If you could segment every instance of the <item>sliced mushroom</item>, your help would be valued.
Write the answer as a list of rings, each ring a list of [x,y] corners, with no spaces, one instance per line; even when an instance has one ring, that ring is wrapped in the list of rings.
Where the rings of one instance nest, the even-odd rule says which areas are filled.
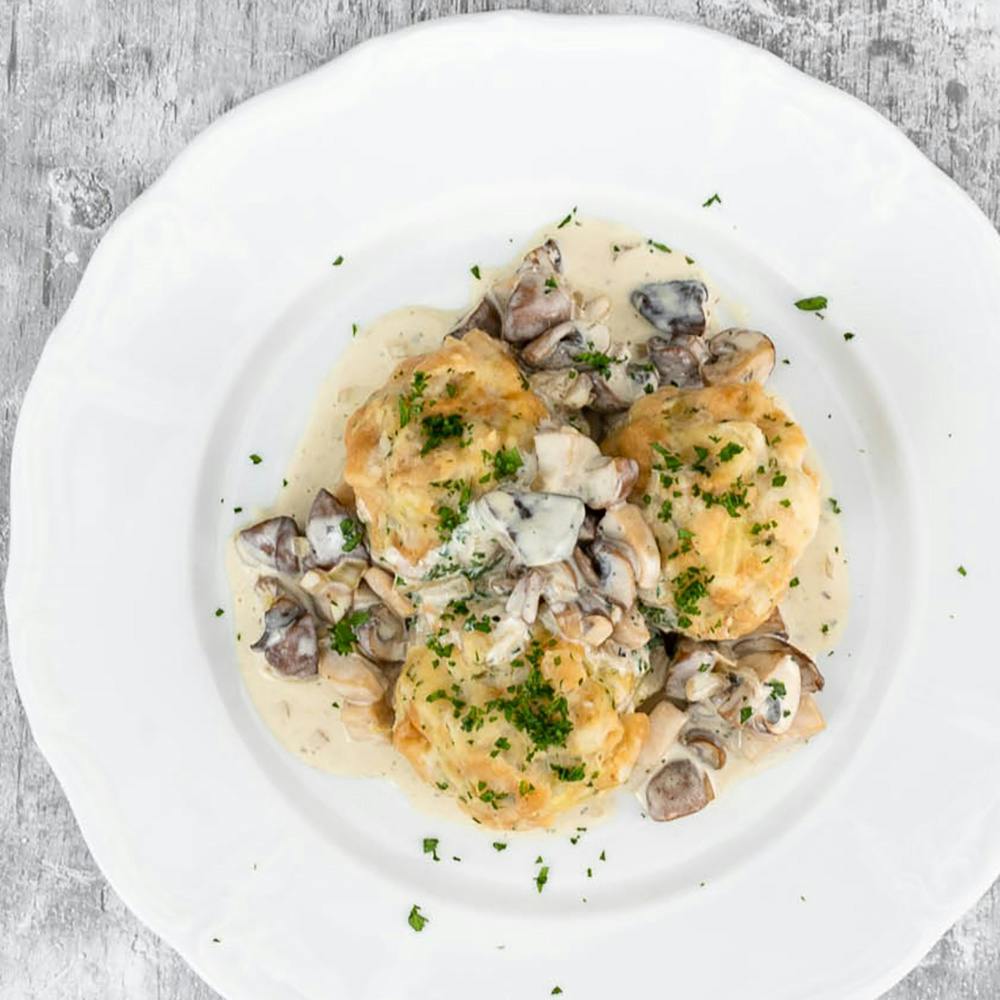
[[[595,411],[606,414],[618,413],[627,409],[638,399],[655,391],[660,382],[653,364],[630,362],[627,348],[620,346],[609,353],[614,359],[605,372],[592,372],[591,377],[594,384],[594,398],[591,405]]]
[[[694,280],[676,280],[645,284],[633,291],[631,297],[632,306],[660,332],[669,336],[677,334],[700,335],[704,333],[708,317],[708,290],[702,282]]]
[[[662,385],[673,385],[679,389],[703,385],[699,360],[693,352],[687,347],[659,336],[652,336],[647,343],[649,357],[657,372]]]
[[[508,614],[519,617],[528,624],[533,624],[537,618],[539,602],[541,598],[542,588],[542,574],[535,572],[528,572],[519,578],[507,601],[505,608]]]
[[[776,659],[762,679],[768,693],[760,712],[766,727],[771,733],[780,734],[787,732],[791,727],[798,712],[802,693],[802,675],[799,665],[791,655],[769,654]]]
[[[688,677],[684,685],[685,700],[694,703],[705,701],[713,697],[725,688],[726,682],[719,674],[711,670],[707,671],[700,669]]]
[[[530,367],[544,369],[556,369],[574,366],[578,357],[589,352],[604,354],[611,348],[611,335],[607,326],[597,323],[586,323],[578,320],[563,322],[549,329],[522,348],[521,359]],[[580,363],[582,368],[591,367],[585,361]]]
[[[597,614],[590,614],[582,617],[581,624],[580,640],[589,645],[596,647],[601,645],[612,636],[614,629],[612,622],[605,616]]]
[[[623,609],[631,608],[636,598],[636,581],[631,561],[627,555],[614,543],[598,538],[590,547],[590,556],[598,578],[598,589],[614,603]]]
[[[376,665],[358,653],[340,654],[330,649],[324,649],[319,659],[318,668],[319,675],[327,680],[339,696],[350,702],[358,704],[372,704],[382,698],[388,687],[386,678]]]
[[[687,714],[668,701],[660,701],[649,713],[649,729],[635,764],[634,773],[641,775],[647,772],[660,763],[671,749],[688,720]]]
[[[732,648],[733,655],[742,663],[745,659],[755,654],[766,653],[776,653],[791,656],[797,663],[801,672],[801,688],[804,693],[813,693],[823,689],[825,681],[815,662],[803,651],[777,635],[765,635],[751,634],[733,643]]]
[[[406,619],[414,614],[414,607],[407,597],[398,589],[394,585],[394,576],[380,567],[372,566],[364,571],[364,580],[385,605],[401,619]]]
[[[688,701],[687,687],[688,681],[697,674],[709,674],[720,657],[718,651],[711,643],[700,642],[686,637],[681,637],[677,644],[665,681],[665,692],[667,696],[678,701]]]
[[[739,667],[732,670],[726,675],[730,686],[718,708],[719,714],[732,725],[744,725],[756,716],[766,697],[767,691],[755,670],[750,667],[743,667],[745,661],[741,658]]]
[[[506,340],[516,343],[522,343],[533,339],[552,327],[571,319],[573,310],[572,298],[563,287],[559,276],[561,268],[561,254],[555,241],[550,241],[529,253],[519,269],[515,286],[507,302],[503,320],[503,335]]]
[[[363,525],[326,489],[319,489],[311,506],[306,527],[306,534],[311,550],[310,565],[321,568],[330,568],[344,559],[365,562],[369,556],[363,538]]]
[[[312,618],[299,603],[287,596],[279,596],[264,615],[264,633],[250,648],[263,653],[268,663],[277,673],[287,677],[307,677],[316,674],[319,649],[315,624]]]
[[[539,396],[557,413],[564,410],[571,411],[580,410],[589,405],[593,397],[593,384],[588,374],[571,368],[561,370],[536,372],[529,376],[529,388]]]
[[[775,349],[771,340],[761,332],[733,328],[721,332],[710,339],[708,343],[711,359],[702,366],[702,377],[708,385],[743,383],[754,381],[764,383],[773,370],[775,359]]]
[[[545,492],[521,492],[491,491],[476,501],[480,515],[485,523],[517,558],[525,566],[538,566],[569,559],[573,552],[585,512],[583,503],[577,498]]]
[[[726,750],[721,740],[717,734],[708,729],[697,727],[693,727],[684,731],[680,737],[682,744],[689,748],[701,761],[714,770],[719,770],[725,766],[727,758]]]
[[[702,773],[691,760],[679,759],[670,762],[654,775],[647,786],[646,793],[648,815],[658,821],[670,821],[699,811],[714,799],[714,791],[707,775]]]
[[[450,331],[449,336],[460,339],[473,329],[478,329],[497,339],[501,338],[502,320],[500,312],[492,296],[488,293],[475,308],[459,321],[455,328]]]
[[[637,506],[626,502],[608,509],[598,525],[597,534],[614,542],[628,555],[632,563],[637,585],[642,591],[656,586],[660,571],[660,554],[654,534]]]
[[[361,580],[365,564],[352,559],[343,561],[340,565],[328,570],[311,569],[304,574],[299,582],[302,589],[312,596],[316,612],[323,620],[332,623],[340,621],[354,603],[356,589]]]
[[[356,742],[388,742],[393,724],[393,713],[386,697],[384,697],[374,702],[365,704],[347,703],[341,707],[341,720],[350,739]]]
[[[403,622],[384,605],[379,605],[370,611],[366,620],[355,628],[355,633],[359,646],[367,656],[376,661],[387,663],[402,662],[406,655],[406,632]]]
[[[237,537],[236,543],[237,549],[244,561],[251,565],[258,565],[286,574],[295,574],[299,571],[300,563],[295,540],[299,537],[298,527],[293,518],[286,516],[270,518],[240,532]]]
[[[570,427],[557,430],[538,432],[535,437],[535,449],[538,465],[536,484],[540,490],[578,497],[589,507],[599,509],[608,507],[623,500],[630,492],[638,476],[638,465],[633,459],[604,456],[593,440]]]
[[[643,617],[636,607],[632,607],[625,612],[614,626],[611,638],[622,647],[629,650],[641,649],[650,641],[650,633]]]

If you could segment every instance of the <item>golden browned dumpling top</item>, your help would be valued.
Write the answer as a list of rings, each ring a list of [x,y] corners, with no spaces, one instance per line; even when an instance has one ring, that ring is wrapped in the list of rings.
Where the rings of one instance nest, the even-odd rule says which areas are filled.
[[[508,829],[550,825],[557,814],[602,790],[616,786],[628,777],[648,729],[648,716],[618,710],[631,700],[638,675],[618,670],[594,649],[553,637],[537,625],[527,637],[522,654],[493,660],[494,637],[475,629],[435,633],[425,642],[412,644],[395,689],[394,744],[424,779],[455,798],[464,810],[487,826]]]
[[[535,429],[548,412],[540,399],[530,391],[505,346],[475,329],[461,339],[448,338],[439,350],[402,361],[384,388],[377,391],[350,418],[345,433],[346,458],[345,479],[355,492],[359,514],[368,525],[372,554],[408,577],[423,575],[422,560],[447,542],[464,518],[471,500],[505,481],[515,481],[526,473]]]
[[[609,435],[602,447],[607,454],[633,457],[641,469],[631,500],[640,503],[660,549],[661,571],[657,586],[641,595],[645,601],[665,610],[666,623],[695,638],[729,639],[748,633],[768,617],[794,578],[794,566],[816,531],[819,515],[819,477],[805,462],[807,442],[802,430],[758,383],[751,383],[687,390],[666,387],[636,402],[622,425]]]

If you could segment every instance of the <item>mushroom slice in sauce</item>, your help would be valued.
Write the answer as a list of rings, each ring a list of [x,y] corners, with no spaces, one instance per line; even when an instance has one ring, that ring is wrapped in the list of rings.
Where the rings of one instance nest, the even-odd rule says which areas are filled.
[[[655,537],[638,507],[627,502],[608,509],[597,528],[597,535],[618,544],[630,559],[635,575],[637,586],[643,590],[653,588],[658,581],[660,570],[660,554]]]
[[[592,382],[588,374],[571,368],[557,370],[536,372],[529,376],[529,386],[534,393],[539,396],[557,413],[562,410],[576,411],[588,406],[592,400],[594,391]]]
[[[631,293],[631,303],[638,312],[660,332],[669,336],[677,334],[700,335],[704,333],[708,318],[708,291],[704,283],[694,280],[676,280],[644,284]]]
[[[413,615],[415,611],[413,604],[394,584],[395,580],[392,574],[378,566],[372,566],[364,571],[364,581],[386,606],[401,619],[405,619]]]
[[[654,775],[646,788],[647,810],[650,817],[658,821],[669,821],[698,812],[714,799],[714,791],[707,775],[702,773],[692,761],[687,759],[679,759],[670,762]]]
[[[573,300],[561,284],[561,254],[556,243],[550,240],[528,254],[518,271],[516,284],[507,302],[503,318],[503,335],[506,340],[516,343],[522,343],[534,339],[550,328],[571,319],[573,311]]]
[[[755,382],[764,383],[771,373],[775,363],[775,349],[771,340],[761,332],[734,328],[725,330],[711,338],[708,343],[711,358],[701,368],[702,376],[706,384],[710,385]]]
[[[264,615],[264,633],[251,647],[254,651],[263,652],[268,664],[278,673],[286,677],[307,677],[316,674],[319,654],[318,638],[314,621],[301,605],[287,595],[277,597]]]
[[[402,621],[384,605],[378,605],[370,611],[366,620],[355,629],[358,644],[366,655],[376,661],[391,663],[404,661],[406,654],[406,630]]]
[[[311,563],[318,568],[329,568],[346,559],[364,562],[368,557],[367,548],[363,540],[363,525],[330,492],[321,488],[317,493],[311,506],[306,527],[306,534],[311,550]]]
[[[374,702],[365,704],[349,702],[344,704],[341,709],[341,720],[350,739],[355,742],[389,742],[391,730],[394,719],[392,710],[387,698],[383,697]]]
[[[321,619],[330,623],[337,623],[350,610],[355,598],[355,592],[361,581],[365,564],[351,559],[342,561],[339,565],[328,570],[310,569],[301,578],[299,582],[300,587],[313,598],[313,602],[316,612]]]
[[[376,665],[358,653],[340,654],[331,649],[325,649],[319,659],[318,668],[319,675],[328,681],[338,695],[351,703],[360,704],[372,704],[380,700],[385,693],[388,685],[386,678]]]
[[[664,385],[672,385],[679,388],[685,388],[703,385],[699,358],[687,347],[668,339],[654,335],[647,342],[649,357],[659,376],[660,383]]]
[[[622,501],[630,492],[638,476],[638,464],[631,459],[605,457],[593,440],[570,427],[557,430],[540,432],[535,437],[535,450],[538,463],[537,484],[541,490],[578,497],[589,507],[601,509]]]
[[[678,642],[668,669],[664,690],[668,697],[681,702],[689,701],[687,688],[688,682],[696,675],[705,675],[711,672],[721,657],[719,651],[713,644],[691,639],[687,637],[681,637]]]
[[[487,294],[475,308],[464,317],[448,335],[460,339],[473,329],[478,329],[497,339],[501,338],[502,324],[502,316],[491,294]]]
[[[641,649],[650,641],[650,633],[643,617],[635,606],[626,611],[614,626],[611,638],[622,647],[629,650]]]
[[[726,749],[720,737],[709,729],[698,727],[692,727],[684,731],[681,735],[681,743],[689,749],[705,764],[715,770],[720,770],[725,766],[727,758]]]
[[[299,572],[300,562],[296,547],[296,540],[299,536],[297,525],[293,518],[286,516],[278,516],[263,521],[239,532],[236,542],[238,552],[245,562],[291,575]]]
[[[539,566],[568,559],[572,555],[585,512],[584,505],[578,498],[543,492],[520,492],[492,491],[476,501],[484,521],[525,566]]]
[[[578,356],[586,356],[587,352],[604,354],[611,348],[611,335],[607,326],[597,323],[589,324],[578,320],[564,322],[552,327],[522,348],[520,356],[524,363],[534,368],[547,369],[557,369],[575,366]],[[588,368],[585,361],[579,364]]]
[[[631,608],[636,598],[636,580],[630,559],[617,544],[598,538],[590,547],[590,556],[598,578],[598,589],[614,603],[623,609]]]
[[[661,762],[675,743],[688,720],[687,714],[668,701],[664,700],[655,705],[649,714],[649,729],[636,762],[634,771],[638,775],[645,773]]]
[[[801,673],[801,688],[804,693],[813,693],[823,689],[825,681],[815,662],[806,653],[778,635],[761,635],[751,634],[732,644],[732,653],[742,664],[748,657],[763,653],[776,653],[791,656],[798,665]]]
[[[627,409],[638,399],[655,391],[660,383],[653,364],[630,362],[628,349],[619,348],[608,353],[612,359],[604,372],[591,371],[591,376],[594,386],[593,409],[602,414],[618,413]]]

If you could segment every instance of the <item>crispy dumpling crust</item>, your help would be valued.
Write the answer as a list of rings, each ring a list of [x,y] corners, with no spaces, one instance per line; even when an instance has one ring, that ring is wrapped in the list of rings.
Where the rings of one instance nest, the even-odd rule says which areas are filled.
[[[639,504],[658,541],[662,569],[656,588],[642,594],[643,601],[667,610],[668,621],[675,616],[677,629],[699,639],[729,639],[749,633],[769,616],[793,579],[795,565],[815,533],[819,517],[819,475],[805,463],[807,441],[801,429],[759,384],[753,383],[686,390],[667,387],[638,401],[601,447],[607,454],[631,457],[640,465],[640,474],[630,499]]]
[[[455,500],[441,483],[469,483],[472,498],[496,487],[487,481],[493,469],[489,458],[501,449],[517,448],[524,456],[530,453],[535,429],[547,413],[545,405],[527,386],[505,345],[474,329],[462,339],[447,338],[439,350],[400,362],[385,387],[377,391],[349,418],[345,433],[346,460],[345,478],[357,498],[359,515],[368,523],[373,556],[396,564],[392,549],[413,566],[440,544],[438,506]],[[460,419],[461,434],[445,436],[430,450],[425,418]]]
[[[627,779],[648,731],[648,717],[641,713],[619,712],[615,704],[628,702],[637,679],[606,666],[581,645],[553,638],[537,626],[525,654],[491,667],[485,657],[491,637],[475,633],[451,633],[447,639],[412,646],[394,691],[396,721],[392,741],[423,779],[456,798],[460,806],[483,825],[500,829],[524,829],[551,825],[559,813]],[[521,690],[520,707],[532,706],[557,723],[546,730],[558,737],[552,745],[538,747],[522,717],[502,707],[516,698]],[[536,697],[524,699],[525,690],[535,691]]]

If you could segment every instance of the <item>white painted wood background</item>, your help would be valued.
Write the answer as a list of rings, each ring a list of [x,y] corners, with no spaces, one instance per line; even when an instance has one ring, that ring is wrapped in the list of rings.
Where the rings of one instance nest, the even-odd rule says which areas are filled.
[[[0,53],[6,53],[0,89],[0,567],[7,568],[9,449],[21,400],[46,337],[70,300],[91,253],[110,221],[157,176],[184,145],[216,117],[253,94],[309,70],[368,37],[443,14],[520,6],[558,12],[648,12],[708,25],[768,49],[803,70],[862,98],[903,129],[922,150],[971,194],[996,226],[1000,221],[1000,0],[541,0],[506,4],[474,0],[0,0]],[[131,916],[95,868],[59,786],[35,747],[13,686],[4,623],[0,622],[0,996],[0,1000],[202,1000],[215,997],[173,952]],[[887,997],[893,1000],[949,1000],[1000,997],[1000,882]]]

